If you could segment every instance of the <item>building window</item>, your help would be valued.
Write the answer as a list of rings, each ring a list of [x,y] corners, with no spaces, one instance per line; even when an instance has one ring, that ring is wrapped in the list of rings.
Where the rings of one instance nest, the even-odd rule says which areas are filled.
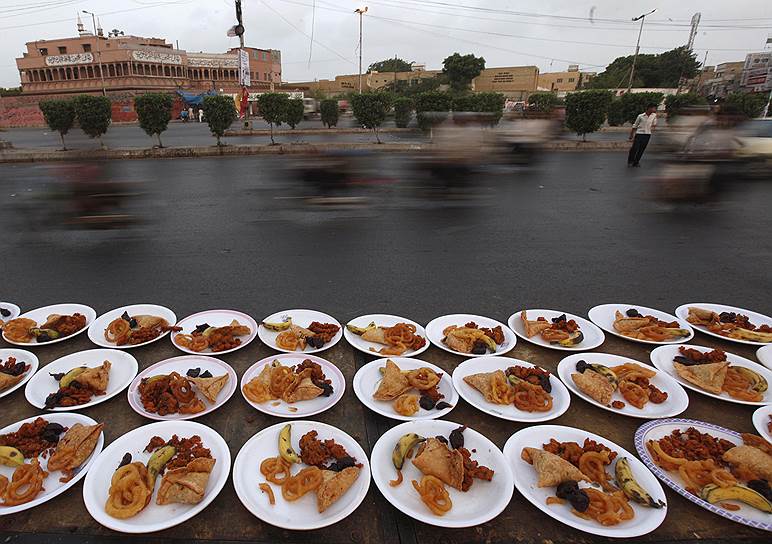
[[[58,48],[59,54],[63,54],[62,55],[67,53],[67,48],[64,46],[59,46]]]
[[[556,80],[557,83],[562,83],[563,81],[563,79],[561,78],[559,78],[557,79]]]
[[[42,56],[47,56],[48,54],[48,49],[46,48],[40,48],[39,51]]]
[[[91,44],[85,43],[83,45],[82,43],[83,52],[91,52]]]
[[[574,82],[575,80],[575,78],[569,78],[568,81],[570,83]]]
[[[263,51],[262,54],[262,60],[267,62],[268,58],[267,52]]]

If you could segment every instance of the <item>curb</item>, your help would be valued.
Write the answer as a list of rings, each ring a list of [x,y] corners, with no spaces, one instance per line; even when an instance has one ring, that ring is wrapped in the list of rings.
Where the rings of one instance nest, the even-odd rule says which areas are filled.
[[[303,144],[251,145],[228,145],[219,148],[215,146],[151,148],[96,149],[59,151],[21,150],[17,149],[0,151],[0,163],[11,163],[121,159],[143,159],[265,155],[304,154],[314,155],[327,152],[360,151],[395,153],[413,153],[431,150],[432,143],[320,143],[301,143]],[[614,151],[627,150],[630,144],[626,141],[595,142],[567,141],[554,141],[543,144],[542,149],[548,151]]]
[[[324,128],[288,129],[274,129],[273,136],[310,135],[325,135],[348,134],[372,134],[372,130],[358,127],[351,127],[347,128],[334,128],[330,129]],[[240,129],[236,130],[226,130],[225,137],[242,136],[270,136],[270,129],[259,129],[245,130]],[[378,130],[379,134],[404,133],[418,133],[421,131],[417,128],[402,128],[386,127]]]

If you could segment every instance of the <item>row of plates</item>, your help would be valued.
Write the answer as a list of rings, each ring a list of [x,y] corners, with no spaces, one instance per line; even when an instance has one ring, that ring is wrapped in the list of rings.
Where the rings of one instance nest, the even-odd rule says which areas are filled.
[[[25,380],[0,395],[8,395],[26,383],[25,396],[33,406],[43,410],[46,397],[57,390],[59,384],[50,374],[65,373],[78,366],[97,367],[108,359],[112,364],[106,394],[94,397],[89,403],[78,406],[55,408],[51,411],[78,411],[109,400],[128,388],[128,403],[138,414],[151,419],[164,420],[192,419],[210,413],[226,403],[239,388],[246,402],[258,410],[271,416],[295,419],[309,417],[330,409],[343,397],[346,387],[346,378],[332,362],[317,356],[295,353],[270,356],[255,363],[247,369],[239,380],[233,368],[221,359],[199,355],[183,355],[158,362],[138,373],[138,361],[128,352],[102,348],[73,353],[51,362],[41,371],[37,373],[38,361],[32,352],[16,349],[0,349],[0,357],[4,360],[12,356],[31,365]],[[640,410],[627,403],[620,409],[611,408],[596,401],[577,388],[571,376],[580,360],[607,366],[615,366],[630,362],[649,368],[645,364],[623,356],[604,353],[582,353],[569,355],[558,363],[557,376],[550,376],[553,404],[549,412],[528,412],[519,410],[513,405],[503,406],[487,402],[479,392],[464,381],[464,377],[478,373],[504,370],[513,365],[536,367],[533,363],[508,357],[492,356],[468,359],[457,366],[451,375],[436,365],[416,358],[396,357],[377,359],[362,366],[353,377],[353,389],[359,400],[372,411],[389,418],[406,421],[440,418],[450,412],[457,403],[459,396],[481,411],[504,420],[533,423],[555,419],[567,411],[571,401],[569,391],[591,404],[620,415],[650,419],[673,417],[688,409],[689,399],[684,387],[713,398],[741,404],[763,406],[772,405],[772,391],[767,391],[760,402],[743,401],[724,394],[716,395],[697,387],[678,376],[673,367],[673,357],[678,354],[678,346],[660,346],[651,352],[651,360],[658,371],[650,382],[669,396],[662,404],[648,403]],[[162,416],[146,411],[142,405],[138,388],[144,378],[176,372],[182,375],[196,367],[215,376],[229,375],[228,383],[219,394],[216,402],[197,414],[173,414]],[[259,375],[265,366],[277,361],[286,366],[299,365],[304,359],[319,363],[334,389],[332,395],[291,404],[281,401],[258,404],[249,400],[243,394],[243,386]],[[396,413],[391,402],[372,399],[381,379],[380,369],[386,365],[387,360],[392,360],[404,371],[428,367],[442,376],[437,388],[451,406],[441,410],[420,408],[417,414],[408,417]],[[733,365],[751,368],[772,384],[772,372],[747,359],[727,352],[727,360]]]
[[[231,473],[236,494],[247,509],[260,520],[285,529],[306,530],[323,528],[344,519],[358,508],[369,490],[371,477],[382,494],[393,506],[413,518],[432,525],[455,528],[476,526],[496,518],[510,503],[515,488],[533,505],[560,522],[588,533],[606,537],[629,538],[644,535],[657,528],[667,516],[667,506],[660,509],[647,508],[631,502],[635,515],[633,520],[609,527],[572,515],[569,505],[546,505],[546,498],[554,493],[554,489],[537,487],[537,473],[520,455],[524,447],[540,447],[551,439],[581,443],[587,438],[604,444],[630,462],[633,476],[655,499],[666,503],[667,499],[658,478],[684,497],[710,511],[739,523],[770,531],[772,527],[767,515],[743,505],[739,511],[731,511],[718,504],[710,504],[686,491],[677,473],[666,473],[655,464],[645,445],[648,440],[662,438],[674,430],[692,427],[738,444],[742,443],[739,433],[704,422],[679,419],[667,419],[644,423],[635,434],[636,451],[642,462],[626,449],[603,437],[581,429],[552,425],[531,426],[513,434],[501,450],[485,436],[469,427],[463,432],[465,445],[479,463],[494,470],[492,482],[476,481],[467,493],[448,488],[454,507],[442,517],[431,514],[410,484],[411,480],[420,479],[421,473],[408,461],[403,468],[404,482],[395,488],[388,483],[397,476],[391,460],[394,446],[402,435],[413,432],[423,436],[447,435],[462,424],[441,420],[412,421],[395,426],[383,434],[375,444],[369,458],[358,442],[344,431],[323,423],[303,420],[292,423],[293,445],[308,431],[317,430],[320,439],[331,438],[343,446],[362,466],[359,478],[340,500],[322,514],[318,512],[313,492],[293,503],[285,502],[277,491],[276,505],[271,506],[257,485],[264,480],[259,470],[261,460],[277,455],[278,438],[283,422],[261,430],[242,446],[232,466],[228,444],[216,430],[195,422],[158,422],[137,428],[120,437],[103,450],[104,439],[102,435],[90,458],[71,481],[62,484],[54,472],[44,482],[44,491],[32,502],[16,507],[0,507],[0,515],[13,513],[39,505],[66,491],[84,477],[83,498],[88,511],[97,522],[111,529],[127,533],[148,533],[175,526],[195,516],[215,500]],[[146,462],[150,455],[142,449],[155,435],[169,440],[173,434],[184,436],[199,435],[216,460],[203,501],[194,505],[177,504],[160,506],[153,501],[137,516],[123,520],[112,518],[104,510],[111,476],[125,453],[131,453],[134,461]],[[78,414],[50,414],[46,419],[68,426],[78,423],[93,425],[94,420]],[[31,418],[0,429],[0,434],[14,431]],[[0,474],[13,472],[10,468],[0,466]]]

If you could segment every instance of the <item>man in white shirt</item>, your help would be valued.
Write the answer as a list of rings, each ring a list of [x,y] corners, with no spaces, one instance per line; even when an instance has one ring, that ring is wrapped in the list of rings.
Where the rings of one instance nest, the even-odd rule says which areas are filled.
[[[657,123],[657,104],[649,103],[644,113],[639,114],[632,126],[629,138],[633,143],[630,149],[628,157],[628,166],[637,167]]]

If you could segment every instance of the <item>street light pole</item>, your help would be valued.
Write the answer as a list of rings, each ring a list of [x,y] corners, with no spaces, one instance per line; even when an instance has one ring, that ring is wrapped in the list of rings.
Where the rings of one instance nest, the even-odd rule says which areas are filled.
[[[629,93],[631,89],[633,81],[635,68],[638,54],[639,54],[640,43],[644,21],[645,21],[645,17],[655,12],[657,10],[655,8],[649,12],[641,15],[632,19],[632,21],[641,21],[635,52],[631,69],[627,91]]]
[[[359,93],[362,93],[362,41],[363,19],[363,15],[368,11],[368,7],[366,6],[363,8],[356,8],[355,13],[359,14],[359,64],[358,81]]]
[[[92,21],[94,29],[94,34],[96,41],[98,64],[99,62],[99,70],[102,86],[103,96],[106,96],[106,89],[101,58],[100,42],[100,38],[97,34],[97,30],[96,23],[95,14],[91,12],[86,10],[81,10],[86,14],[90,14],[92,17]]]

